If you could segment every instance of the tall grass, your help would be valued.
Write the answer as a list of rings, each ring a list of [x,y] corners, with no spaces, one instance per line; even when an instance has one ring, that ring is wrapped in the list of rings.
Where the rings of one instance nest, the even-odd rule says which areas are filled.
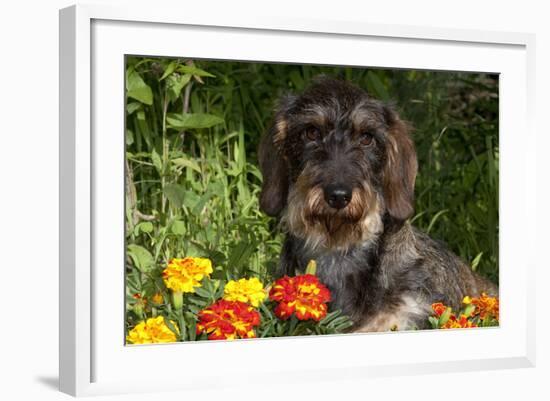
[[[161,270],[168,259],[185,255],[205,256],[212,259],[216,268],[214,276],[221,278],[255,276],[268,280],[280,252],[282,238],[274,221],[259,211],[258,198],[262,178],[257,166],[256,151],[260,137],[270,122],[275,101],[282,93],[302,90],[313,77],[321,73],[346,78],[367,89],[373,96],[395,103],[402,116],[413,123],[420,168],[416,185],[416,214],[412,219],[414,224],[434,237],[447,242],[451,248],[483,274],[498,281],[498,77],[485,74],[387,70],[255,63],[127,57],[126,168],[126,221],[128,296],[137,293],[149,296],[162,290]]]

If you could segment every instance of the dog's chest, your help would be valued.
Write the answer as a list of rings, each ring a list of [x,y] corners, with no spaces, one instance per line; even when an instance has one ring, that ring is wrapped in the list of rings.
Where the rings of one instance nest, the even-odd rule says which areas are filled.
[[[307,254],[305,258],[314,259],[317,264],[317,277],[330,289],[332,301],[331,305],[332,309],[339,309],[353,318],[359,319],[370,311],[376,309],[384,295],[384,287],[376,258],[365,249],[358,249],[342,253],[338,252],[328,253]]]
[[[357,279],[367,276],[367,272],[376,268],[369,265],[367,256],[362,254],[349,254],[345,255],[337,254],[324,254],[322,255],[317,255],[314,259],[317,265],[317,269],[316,274],[322,282],[330,288],[337,289],[345,285],[346,283],[351,284]]]

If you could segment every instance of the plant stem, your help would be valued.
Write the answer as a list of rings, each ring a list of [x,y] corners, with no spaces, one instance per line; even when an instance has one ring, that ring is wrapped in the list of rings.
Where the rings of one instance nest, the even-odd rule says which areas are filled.
[[[168,144],[166,128],[166,119],[168,104],[169,103],[167,94],[165,89],[164,98],[163,110],[162,131],[162,159],[161,184],[162,197],[161,204],[161,209],[164,214],[166,207],[166,197],[164,191],[166,180],[165,176],[164,171],[168,162]]]

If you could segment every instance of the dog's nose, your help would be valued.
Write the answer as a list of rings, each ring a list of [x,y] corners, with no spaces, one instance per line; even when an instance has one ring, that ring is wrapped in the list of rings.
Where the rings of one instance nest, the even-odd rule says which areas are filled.
[[[351,200],[352,196],[352,189],[344,184],[331,184],[324,188],[324,197],[326,202],[333,208],[338,209],[342,209],[348,205]]]

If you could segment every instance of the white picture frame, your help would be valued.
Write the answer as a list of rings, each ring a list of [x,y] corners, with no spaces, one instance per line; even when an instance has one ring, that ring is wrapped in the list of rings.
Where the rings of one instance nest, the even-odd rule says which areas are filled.
[[[79,5],[60,10],[60,391],[76,395],[195,389],[240,385],[236,378],[246,372],[248,381],[263,382],[352,378],[359,380],[375,376],[535,366],[534,311],[529,306],[534,298],[535,252],[516,253],[508,245],[528,249],[534,246],[527,233],[535,233],[535,134],[532,127],[534,94],[534,34],[441,29],[393,25],[374,25],[364,21],[334,21],[268,17],[250,15],[228,18],[218,15],[186,15],[174,10],[147,8],[117,8],[101,5]],[[501,151],[500,188],[500,255],[501,327],[493,329],[365,334],[125,347],[123,332],[124,242],[121,206],[123,199],[123,69],[123,54],[138,54],[248,60],[324,63],[406,68],[500,72],[500,141]],[[153,366],[161,360],[168,368],[161,374],[136,372],[126,369],[139,363]],[[200,48],[177,44],[178,34],[202,39]],[[198,361],[192,369],[170,369],[180,357]],[[457,348],[445,354],[430,351],[430,347],[451,342]],[[300,366],[285,364],[287,354],[304,356]],[[209,368],[207,360],[216,356],[218,364]],[[315,52],[321,46],[332,51]],[[107,223],[116,227],[106,233]]]

